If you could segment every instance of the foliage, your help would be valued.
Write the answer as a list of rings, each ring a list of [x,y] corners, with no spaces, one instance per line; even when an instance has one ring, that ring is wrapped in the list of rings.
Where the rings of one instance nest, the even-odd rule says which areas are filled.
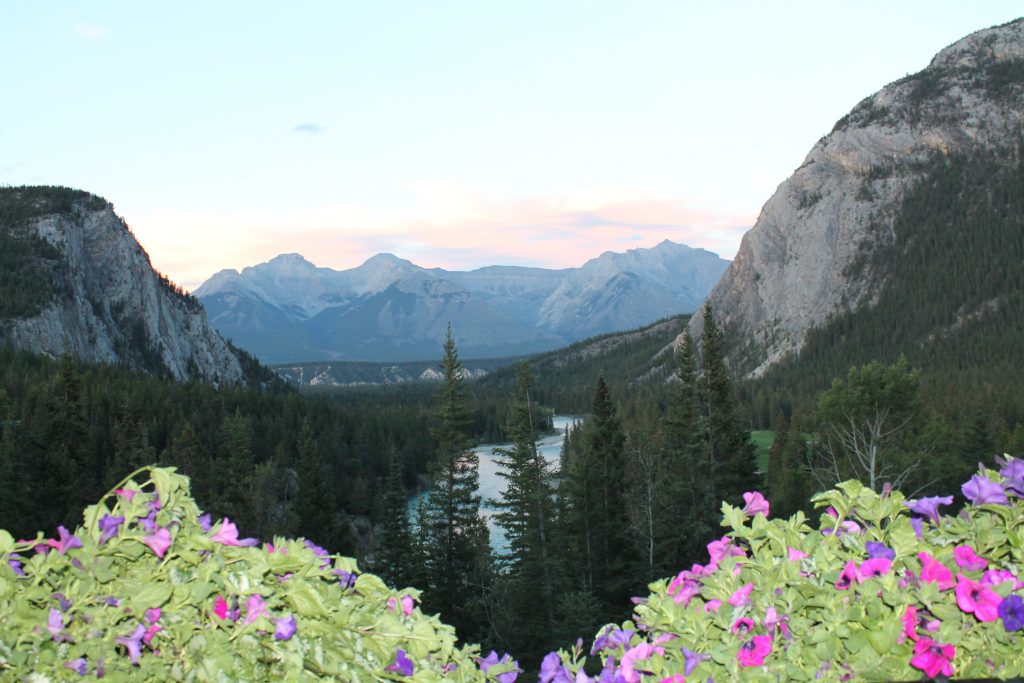
[[[768,504],[751,495],[744,510],[722,503],[726,536],[708,546],[711,561],[651,585],[652,594],[636,608],[637,621],[604,630],[592,648],[605,663],[606,681],[618,674],[627,683],[651,676],[656,680],[794,680],[908,680],[925,675],[1008,678],[1024,674],[1024,648],[1020,647],[1024,624],[1024,538],[1024,461],[1006,457],[999,472],[983,469],[961,488],[971,503],[956,517],[938,515],[937,507],[953,498],[907,501],[897,490],[881,495],[852,480],[813,498],[822,511],[819,530],[812,529],[802,512],[787,519],[767,520]],[[547,655],[540,680],[548,683],[564,672],[569,681],[582,663],[581,650]]]
[[[390,590],[375,575],[359,573],[354,559],[331,555],[308,540],[279,538],[258,548],[255,539],[237,539],[237,529],[227,518],[211,525],[188,494],[188,479],[170,469],[146,467],[128,477],[84,513],[84,523],[72,533],[61,527],[59,537],[18,541],[0,529],[0,678],[37,681],[95,676],[114,681],[220,680],[505,681],[500,675],[516,668],[511,660],[493,666],[472,647],[456,647],[455,630],[415,608],[417,590]]]

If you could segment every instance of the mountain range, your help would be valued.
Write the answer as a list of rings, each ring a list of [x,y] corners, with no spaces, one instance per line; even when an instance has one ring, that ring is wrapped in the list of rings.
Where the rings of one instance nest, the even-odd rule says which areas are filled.
[[[469,271],[426,269],[390,254],[378,254],[356,268],[338,271],[316,266],[297,254],[283,254],[261,265],[216,273],[194,292],[220,332],[267,363],[285,363],[321,360],[407,361],[437,358],[449,322],[465,359],[521,355],[552,349],[595,334],[635,328],[669,315],[694,311],[729,263],[711,252],[667,241],[649,249],[635,249],[622,253],[607,252],[580,267],[557,270],[510,266],[491,266]]]

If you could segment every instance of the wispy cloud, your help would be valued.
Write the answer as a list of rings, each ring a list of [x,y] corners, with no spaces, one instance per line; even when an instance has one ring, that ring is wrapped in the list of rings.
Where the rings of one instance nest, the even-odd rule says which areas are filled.
[[[519,265],[555,268],[576,267],[606,251],[653,247],[665,239],[707,249],[732,259],[743,234],[753,222],[754,216],[718,212],[683,200],[644,197],[528,198],[497,200],[473,195],[457,188],[430,187],[421,189],[420,201],[401,215],[379,215],[360,205],[306,207],[286,213],[162,213],[128,218],[158,267],[186,287],[193,288],[218,270],[258,264],[284,252],[298,252],[317,265],[338,269],[351,268],[378,252],[390,252],[425,267],[468,270],[488,265]]]
[[[110,32],[108,27],[94,23],[82,23],[74,26],[74,32],[81,37],[90,40],[101,40],[107,37]]]
[[[318,136],[323,134],[327,131],[327,127],[316,123],[308,123],[302,123],[297,125],[292,128],[293,132],[304,135],[313,136]]]

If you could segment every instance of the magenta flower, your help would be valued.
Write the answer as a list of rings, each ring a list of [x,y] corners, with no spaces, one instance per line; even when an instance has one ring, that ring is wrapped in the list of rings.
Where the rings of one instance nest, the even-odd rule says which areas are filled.
[[[947,590],[954,587],[955,583],[951,570],[926,552],[921,551],[918,556],[922,563],[921,580],[927,582],[937,582],[939,590]]]
[[[753,583],[747,583],[732,594],[728,601],[730,605],[737,607],[750,604],[749,596],[753,588]]]
[[[858,572],[856,563],[852,560],[847,562],[840,574],[835,583],[835,588],[839,590],[848,590],[858,579]]]
[[[913,667],[921,670],[930,678],[935,678],[940,672],[945,676],[952,676],[954,672],[952,661],[956,654],[954,646],[939,644],[928,638],[922,638],[915,643],[915,654],[910,663]]]
[[[988,565],[988,561],[976,554],[973,548],[966,545],[954,547],[954,558],[958,566],[969,571],[981,571],[986,569]]]
[[[742,638],[753,629],[755,625],[752,619],[746,618],[742,618],[735,621],[731,629],[733,634]]]
[[[144,611],[144,620],[148,623],[156,623],[160,618],[162,614],[162,610],[159,608],[151,608]]]
[[[991,586],[997,585],[1001,583],[1013,581],[1014,585],[1012,590],[1017,590],[1024,587],[1024,581],[1020,581],[1014,573],[1006,569],[1001,570],[989,570],[985,572],[981,580],[982,585]]]
[[[1003,621],[1004,627],[1006,631],[1017,631],[1024,628],[1024,599],[1017,595],[1008,595],[1000,604],[997,611],[999,616]]]
[[[139,657],[141,653],[142,641],[147,629],[140,623],[130,636],[119,636],[115,638],[116,642],[126,647],[132,664],[137,666]]]
[[[274,619],[275,627],[276,628],[274,638],[278,640],[290,640],[297,630],[296,620],[293,614],[289,614],[286,617]]]
[[[222,620],[228,617],[229,609],[229,605],[223,596],[218,595],[215,601],[213,609],[214,613]]]
[[[759,666],[763,664],[766,657],[772,650],[772,642],[769,636],[761,635],[763,636],[755,636],[741,646],[737,654],[737,658],[742,666]]]
[[[258,543],[257,539],[253,538],[238,539],[238,530],[235,524],[231,522],[229,518],[224,518],[217,531],[211,538],[214,542],[229,546],[238,546],[249,547],[254,546]]]
[[[724,536],[720,539],[712,542],[707,545],[707,549],[710,557],[710,564],[717,566],[726,556],[745,556],[743,549],[736,547],[733,543],[732,539],[727,536]]]
[[[102,545],[119,534],[119,526],[125,522],[125,516],[114,516],[107,514],[99,521],[98,525],[101,531],[101,535],[99,543]]]
[[[158,558],[162,558],[171,544],[171,538],[169,530],[165,528],[158,527],[155,532],[145,536],[142,541],[156,554]]]
[[[134,489],[116,489],[114,493],[124,498],[127,502],[131,502],[135,495],[139,493],[139,491]]]
[[[770,508],[769,503],[764,497],[762,493],[756,492],[746,492],[742,494],[746,504],[742,511],[744,514],[752,517],[759,513],[761,513],[768,517]]]
[[[251,624],[259,618],[267,615],[267,609],[265,601],[257,593],[249,596],[246,602],[246,615],[244,623]]]
[[[63,526],[58,526],[59,541],[55,547],[61,555],[65,554],[69,549],[82,547],[82,543],[76,536],[72,534]]]
[[[938,526],[939,518],[938,507],[941,505],[951,505],[953,501],[953,496],[947,496],[943,497],[933,496],[905,502],[905,505],[912,511],[929,519]]]
[[[788,547],[788,561],[798,562],[804,558],[809,557],[807,553],[793,547]]]
[[[407,658],[405,650],[398,648],[395,657],[395,662],[385,668],[386,671],[392,671],[398,673],[403,676],[411,676],[414,671],[414,667],[412,661]]]
[[[891,569],[892,561],[887,558],[874,558],[863,561],[857,569],[857,579],[859,583],[871,578],[875,578],[888,573]]]
[[[902,633],[898,642],[902,643],[907,638],[914,641],[918,640],[917,630],[918,620],[918,611],[916,607],[912,605],[908,605],[902,618],[903,628]]]
[[[685,683],[685,676],[682,674],[675,674],[671,675],[662,679],[657,683]]]
[[[719,599],[712,599],[707,602],[704,606],[705,613],[709,613],[716,612],[721,607],[722,603]]]
[[[975,474],[969,481],[962,485],[961,489],[965,497],[975,505],[990,504],[1007,505],[1009,502],[1002,485],[980,474]]]
[[[700,583],[692,577],[692,572],[683,569],[670,583],[666,591],[669,596],[672,596],[676,604],[688,605],[691,599],[699,593],[700,589]]]
[[[147,627],[142,639],[145,644],[149,646],[153,638],[159,630],[160,631],[164,629],[157,624],[153,624]]]
[[[978,620],[983,622],[994,621],[998,618],[998,607],[1003,598],[989,588],[971,580],[959,573],[956,589],[957,602],[961,610],[968,613],[973,613]]]
[[[639,683],[642,673],[636,669],[637,662],[648,659],[655,654],[663,654],[663,648],[658,647],[654,647],[645,642],[642,642],[626,651],[621,658],[620,667],[621,674],[626,683]]]
[[[877,559],[882,558],[890,560],[895,560],[895,551],[882,543],[871,541],[867,541],[865,544],[865,549],[869,559]]]

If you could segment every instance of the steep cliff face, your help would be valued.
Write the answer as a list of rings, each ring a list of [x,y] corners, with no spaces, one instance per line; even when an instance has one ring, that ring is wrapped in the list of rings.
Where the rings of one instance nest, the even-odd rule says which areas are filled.
[[[887,272],[878,269],[872,254],[893,243],[904,195],[919,182],[936,156],[962,155],[994,147],[1016,147],[1024,120],[1024,20],[976,32],[941,51],[923,71],[895,82],[862,101],[814,146],[801,166],[781,185],[765,205],[754,227],[745,236],[735,260],[709,295],[708,302],[737,345],[729,360],[738,371],[756,376],[781,359],[801,349],[810,330],[848,312],[872,306],[888,282]],[[701,335],[701,316],[694,316],[689,327],[695,336]]]
[[[38,280],[38,305],[7,317],[0,317],[0,343],[51,355],[70,353],[90,361],[119,364],[180,379],[200,379],[216,382],[242,382],[244,373],[239,356],[208,322],[204,310],[196,299],[181,292],[154,271],[148,256],[109,203],[87,193],[59,188],[26,188],[3,188],[3,203],[10,211],[0,222],[6,240],[44,245],[47,257],[41,267],[46,276]]]

